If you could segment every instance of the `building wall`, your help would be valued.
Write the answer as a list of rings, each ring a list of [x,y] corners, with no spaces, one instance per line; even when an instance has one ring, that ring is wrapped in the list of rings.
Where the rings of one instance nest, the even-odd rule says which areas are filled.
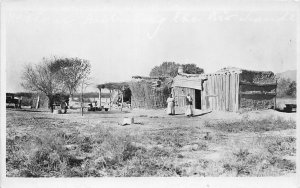
[[[238,111],[239,107],[239,74],[237,73],[229,73],[225,74],[213,74],[207,75],[207,79],[203,84],[202,101],[202,105],[203,109],[209,110],[222,111]]]
[[[189,93],[193,100],[193,108],[195,108],[195,89],[182,87],[174,87],[172,90],[173,97],[175,98],[175,103],[176,107],[180,112],[183,111],[186,105],[186,97]]]
[[[276,89],[276,84],[274,85],[252,85],[244,84],[240,83],[240,108],[243,109],[255,109],[253,110],[260,109],[267,109],[272,107],[275,105]]]
[[[207,75],[207,79],[203,83],[203,87],[201,91],[201,100],[202,110],[226,111],[238,111],[239,107],[239,74],[234,73],[232,74],[213,74]],[[193,106],[195,109],[195,89],[191,88],[177,87],[173,87],[173,93],[178,107],[185,107],[185,97],[189,92],[194,100]]]
[[[241,74],[240,75],[240,108],[243,109],[254,109],[252,110],[261,109],[265,109],[270,108],[275,105],[275,101],[277,84],[276,81],[274,73],[270,71],[249,71],[243,70]]]

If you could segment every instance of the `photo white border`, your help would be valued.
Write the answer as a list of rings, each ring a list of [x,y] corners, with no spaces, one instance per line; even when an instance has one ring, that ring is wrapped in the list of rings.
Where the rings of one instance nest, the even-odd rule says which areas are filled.
[[[299,169],[296,177],[263,177],[246,178],[218,177],[214,178],[210,177],[206,178],[156,178],[152,177],[148,178],[7,178],[5,174],[6,168],[5,162],[6,132],[6,111],[5,107],[6,83],[6,42],[5,5],[10,1],[5,1],[1,3],[1,31],[1,44],[0,48],[1,56],[1,102],[0,100],[1,108],[1,136],[0,134],[1,142],[1,182],[0,186],[5,188],[10,187],[81,187],[130,187],[152,187],[156,186],[163,187],[203,187],[207,188],[214,187],[273,187],[300,187],[300,180],[295,178],[299,176]],[[299,48],[300,42],[300,20],[299,1],[243,1],[236,1],[232,0],[222,1],[202,2],[193,0],[191,1],[174,1],[168,0],[166,1],[153,1],[153,8],[157,8],[157,6],[162,5],[167,10],[171,8],[166,5],[175,5],[170,7],[186,10],[190,9],[205,10],[209,9],[214,10],[280,10],[297,11],[298,13],[297,19],[298,23],[297,46],[297,69],[299,70],[300,66],[299,62],[300,58]],[[300,143],[300,138],[299,140],[300,130],[298,126],[299,114],[297,111],[297,155],[299,157]],[[141,1],[131,0],[125,8],[137,8],[138,4],[141,4]],[[120,2],[122,1],[107,1],[110,6]],[[300,95],[297,91],[297,104],[299,107],[299,99]],[[53,2],[50,7],[56,4],[60,4],[60,2]],[[297,164],[300,164],[300,158],[297,157]],[[300,80],[299,74],[297,74],[297,80]],[[36,6],[30,7],[29,5],[28,9],[35,7]],[[299,81],[296,86],[299,88]],[[185,4],[189,6],[180,6]],[[13,1],[11,2],[15,3],[18,1]],[[71,7],[75,9],[77,7]],[[64,6],[63,8],[68,8]],[[299,166],[297,165],[297,170]]]

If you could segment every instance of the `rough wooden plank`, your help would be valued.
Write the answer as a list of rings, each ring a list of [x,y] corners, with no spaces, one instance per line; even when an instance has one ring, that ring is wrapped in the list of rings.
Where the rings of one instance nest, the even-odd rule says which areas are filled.
[[[228,75],[229,79],[229,95],[228,100],[229,98],[228,105],[228,109],[231,113],[232,111],[232,78],[231,74]]]
[[[224,76],[220,75],[220,110],[224,111],[223,110],[223,77]]]
[[[219,93],[220,95],[219,90],[219,77],[220,76],[216,75],[216,91],[217,99],[216,97],[217,103],[217,110],[220,111],[220,98]]]
[[[236,112],[236,100],[237,86],[237,74],[234,74],[234,89],[233,102],[234,100],[233,107],[233,111]]]
[[[209,95],[215,95],[215,93],[214,88],[215,90],[214,85],[214,75],[212,75],[211,78],[211,94]],[[212,106],[212,110],[215,110],[215,99],[213,98],[211,98]]]
[[[209,83],[208,81],[208,85],[209,89],[208,91],[208,95],[211,95],[212,93],[212,79],[210,75],[208,78]],[[209,101],[208,99],[209,105],[209,109],[213,110],[213,104],[211,99],[209,98],[208,97]]]
[[[221,74],[220,76],[220,95],[221,99],[220,97],[221,108],[220,108],[223,112],[223,105],[224,107],[223,100],[223,78]]]
[[[215,77],[213,74],[212,79],[212,94],[215,95]],[[213,110],[216,110],[216,98],[214,97],[212,98],[213,106]]]
[[[225,108],[227,112],[229,109],[229,102],[228,104],[229,100],[229,79],[228,74],[224,74],[226,75],[226,91],[225,92],[226,96],[225,101],[225,105],[226,107]]]
[[[220,89],[221,85],[221,76],[219,75],[217,75],[217,77],[218,83],[217,81],[218,85],[217,83],[218,87],[217,91],[218,99],[218,110],[221,111],[221,87]]]
[[[230,74],[230,110],[232,113],[233,109],[234,99],[233,98],[235,94],[234,89],[234,74]]]
[[[226,111],[226,76],[224,75],[222,75],[223,79],[223,111]]]
[[[203,109],[204,104],[203,101],[204,103],[203,97],[205,92],[203,90],[199,91],[201,92],[201,109]],[[202,88],[204,89],[204,84],[203,82]]]
[[[232,78],[232,74],[229,74],[229,111],[232,112],[232,95],[233,91]]]
[[[237,107],[238,103],[237,98],[238,100],[237,96],[238,92],[238,78],[237,80],[238,74],[235,74],[235,104],[234,111],[237,112]]]
[[[241,75],[237,74],[237,87],[236,100],[237,104],[236,105],[236,111],[238,111],[240,106],[240,93],[239,95],[240,91],[240,76]]]
[[[236,81],[236,74],[234,74],[233,85],[234,83],[234,92],[232,98],[233,96],[233,106],[232,111],[234,111],[235,113],[236,109],[236,95],[237,89],[236,91],[237,86]]]

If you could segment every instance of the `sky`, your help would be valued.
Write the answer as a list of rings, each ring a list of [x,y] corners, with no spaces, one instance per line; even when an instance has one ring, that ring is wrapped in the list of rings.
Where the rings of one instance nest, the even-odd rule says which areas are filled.
[[[121,1],[103,1],[99,2],[93,1],[68,1],[64,4],[48,2],[43,4],[36,1],[24,1],[14,0],[4,6],[4,17],[6,33],[6,85],[7,92],[14,92],[25,91],[20,85],[22,72],[25,64],[37,64],[41,62],[42,58],[54,56],[63,57],[77,57],[89,60],[92,66],[91,79],[92,84],[87,91],[96,91],[94,85],[108,82],[129,81],[131,77],[137,75],[148,76],[152,68],[166,61],[170,61],[182,64],[193,63],[202,68],[207,73],[211,73],[228,66],[254,70],[267,70],[276,73],[296,69],[297,61],[297,20],[296,13],[287,8],[270,9],[266,8],[248,9],[243,6],[238,6],[234,9],[228,9],[221,6],[203,6],[197,3],[183,3],[173,4],[168,1],[161,3],[155,0],[153,4],[137,1],[130,1],[126,4]]]

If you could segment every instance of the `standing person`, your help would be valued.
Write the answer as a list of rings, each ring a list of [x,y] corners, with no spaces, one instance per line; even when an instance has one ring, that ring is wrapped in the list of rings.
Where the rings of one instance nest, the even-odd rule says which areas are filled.
[[[189,93],[188,93],[186,97],[186,115],[189,117],[193,115],[192,104],[193,100]]]
[[[19,100],[18,108],[20,108],[21,110],[22,102],[22,95]]]
[[[121,106],[122,100],[120,96],[119,95],[117,102],[118,107]]]
[[[61,104],[61,109],[62,109],[64,114],[68,113],[67,112],[67,105],[66,101],[63,101]]]
[[[167,110],[167,114],[170,115],[175,115],[175,100],[172,96],[172,94],[170,94],[167,100],[167,105],[168,103]]]

